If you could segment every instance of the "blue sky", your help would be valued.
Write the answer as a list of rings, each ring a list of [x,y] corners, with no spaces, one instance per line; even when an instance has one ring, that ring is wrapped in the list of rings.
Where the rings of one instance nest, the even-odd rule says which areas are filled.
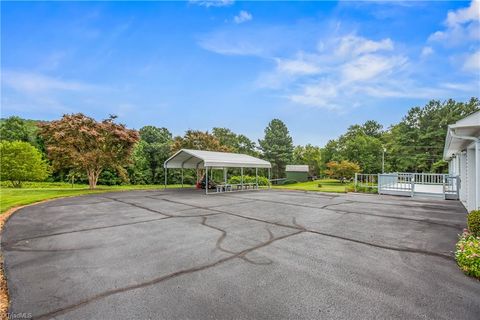
[[[2,117],[13,115],[34,119],[55,119],[66,113],[82,112],[99,119],[115,114],[130,127],[138,129],[145,125],[165,126],[178,136],[188,129],[210,130],[213,126],[226,127],[255,139],[262,137],[264,128],[272,118],[280,118],[287,124],[295,143],[322,145],[343,132],[349,125],[375,119],[386,126],[399,121],[410,107],[423,105],[430,99],[449,99],[466,100],[473,96],[480,96],[480,2],[397,2],[381,1],[359,2],[245,2],[222,1],[161,2],[1,2],[1,9],[1,105]]]

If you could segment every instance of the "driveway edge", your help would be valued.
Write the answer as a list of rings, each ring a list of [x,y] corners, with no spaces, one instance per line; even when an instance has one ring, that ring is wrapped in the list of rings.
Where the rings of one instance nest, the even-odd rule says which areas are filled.
[[[23,208],[58,199],[60,198],[55,198],[53,199],[48,199],[33,203],[21,206],[14,207],[9,209],[5,212],[0,215],[0,320],[8,320],[8,309],[10,300],[9,299],[7,280],[5,275],[4,266],[4,261],[1,244],[3,229],[9,218],[19,210]]]

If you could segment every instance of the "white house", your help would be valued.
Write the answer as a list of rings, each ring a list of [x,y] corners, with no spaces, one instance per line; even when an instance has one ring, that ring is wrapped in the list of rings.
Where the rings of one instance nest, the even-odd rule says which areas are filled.
[[[460,186],[459,193],[460,199],[468,211],[480,209],[480,110],[460,120],[454,124],[449,125],[444,150],[444,159],[449,162],[449,174],[460,177]]]

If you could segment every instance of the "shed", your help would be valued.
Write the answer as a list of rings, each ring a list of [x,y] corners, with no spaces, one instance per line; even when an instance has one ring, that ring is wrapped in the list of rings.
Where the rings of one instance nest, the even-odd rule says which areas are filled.
[[[307,165],[287,165],[286,168],[286,176],[287,180],[294,180],[298,182],[303,182],[308,181],[309,173],[309,166]]]

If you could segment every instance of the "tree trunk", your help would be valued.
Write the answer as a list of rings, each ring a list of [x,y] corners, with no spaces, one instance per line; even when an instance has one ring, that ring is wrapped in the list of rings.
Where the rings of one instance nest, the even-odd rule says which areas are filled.
[[[96,169],[90,169],[92,170],[87,170],[87,172],[89,183],[89,189],[93,190],[94,188],[95,190],[98,180],[99,176],[102,170],[100,169],[94,170]]]

